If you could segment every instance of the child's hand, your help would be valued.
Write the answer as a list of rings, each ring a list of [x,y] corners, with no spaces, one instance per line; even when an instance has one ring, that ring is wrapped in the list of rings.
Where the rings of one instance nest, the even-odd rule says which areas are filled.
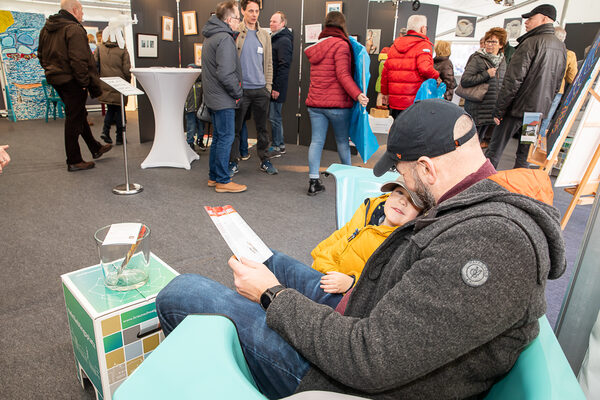
[[[320,281],[321,283],[320,288],[324,290],[327,293],[344,293],[349,290],[354,282],[354,278],[348,275],[339,272],[331,271],[323,276]]]

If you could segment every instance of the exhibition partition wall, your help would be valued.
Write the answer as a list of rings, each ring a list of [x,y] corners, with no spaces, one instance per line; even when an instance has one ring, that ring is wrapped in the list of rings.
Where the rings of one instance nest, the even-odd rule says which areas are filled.
[[[294,57],[290,71],[288,93],[283,112],[285,143],[310,145],[311,133],[309,117],[304,103],[308,92],[310,77],[310,66],[306,57],[303,53],[304,49],[313,43],[306,43],[305,25],[323,24],[326,13],[326,0],[263,0],[259,21],[262,28],[268,28],[271,15],[279,10],[286,14],[289,26],[294,36]],[[371,79],[367,94],[371,100],[370,106],[375,106],[376,94],[374,88],[378,73],[378,54],[380,49],[391,44],[395,36],[394,27],[398,30],[406,25],[406,21],[411,14],[423,14],[428,17],[429,37],[433,41],[439,6],[422,4],[418,11],[413,11],[409,3],[398,3],[396,7],[392,2],[371,2],[367,0],[344,0],[342,10],[347,19],[347,27],[350,34],[358,37],[358,41],[365,44],[368,29],[381,31],[377,53],[371,55]],[[135,49],[135,62],[138,67],[160,66],[173,67],[179,66],[179,57],[177,37],[177,9],[175,0],[131,0],[131,13],[137,16],[138,24],[133,26]],[[194,45],[202,43],[204,39],[201,33],[202,28],[215,8],[219,0],[181,0],[180,12],[195,11],[197,34],[185,35],[181,29],[181,67],[194,63]],[[154,133],[154,120],[151,106],[146,96],[139,96],[139,114],[140,136],[142,142],[152,140]],[[137,34],[149,34],[158,36],[158,53],[156,58],[139,57],[137,46]],[[175,31],[172,41],[162,40],[162,16],[173,18]],[[332,134],[329,134],[325,149],[335,149],[335,141]],[[254,125],[251,121],[248,126],[250,136],[254,136]],[[394,23],[398,12],[398,24]]]

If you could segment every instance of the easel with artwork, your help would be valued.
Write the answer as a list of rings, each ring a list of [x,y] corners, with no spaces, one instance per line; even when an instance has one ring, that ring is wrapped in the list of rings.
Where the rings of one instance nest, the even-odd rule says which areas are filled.
[[[549,174],[558,160],[559,152],[563,145],[589,95],[589,101],[559,175],[555,183],[555,187],[565,187],[566,191],[574,196],[561,222],[562,229],[564,229],[576,205],[583,204],[591,204],[597,191],[600,180],[600,166],[598,162],[600,158],[600,82],[596,83],[599,77],[600,65],[600,32],[599,32],[578,74],[561,107],[553,124],[545,137],[539,137],[535,145],[530,146],[528,162],[537,165]],[[557,137],[548,152],[545,140]]]

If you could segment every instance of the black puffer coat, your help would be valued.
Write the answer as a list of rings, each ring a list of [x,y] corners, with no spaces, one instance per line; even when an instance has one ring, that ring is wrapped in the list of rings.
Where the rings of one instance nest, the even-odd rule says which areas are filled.
[[[501,118],[507,115],[517,118],[522,118],[524,112],[541,112],[544,119],[558,90],[559,91],[566,66],[566,49],[564,45],[554,34],[554,29],[551,23],[538,26],[517,39],[519,43],[507,69],[494,112],[494,117]]]
[[[437,56],[433,59],[434,63],[434,68],[440,73],[440,77],[446,85],[446,91],[444,95],[445,100],[452,101],[453,96],[455,87],[455,83],[454,70],[452,62],[448,56]]]
[[[461,79],[461,85],[465,88],[472,87],[486,82],[489,83],[489,88],[482,102],[473,102],[465,100],[464,108],[473,118],[477,126],[494,124],[492,112],[493,113],[496,102],[506,70],[506,64],[503,58],[498,66],[494,77],[491,78],[487,70],[493,66],[492,60],[487,54],[483,55],[480,51],[476,51],[471,57],[466,67]]]

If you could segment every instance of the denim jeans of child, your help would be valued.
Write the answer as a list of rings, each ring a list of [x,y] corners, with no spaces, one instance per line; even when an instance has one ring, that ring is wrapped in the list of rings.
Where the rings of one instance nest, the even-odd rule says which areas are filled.
[[[196,117],[196,112],[186,112],[185,115],[187,142],[189,144],[194,144],[194,137],[197,135],[199,141],[203,140],[204,130],[204,122]]]
[[[166,336],[188,315],[196,313],[223,314],[233,320],[236,326],[243,351],[253,376],[263,394],[270,398],[279,398],[292,395],[310,367],[309,363],[277,333],[266,325],[266,314],[260,305],[249,300],[221,284],[197,274],[184,274],[173,279],[159,294],[156,299],[157,313]],[[318,287],[323,274],[284,254],[274,251],[274,255],[265,263],[283,285],[297,290],[314,301],[335,308],[342,298],[342,294],[328,294]],[[190,346],[199,345],[190,342]]]
[[[308,153],[309,175],[310,179],[318,179],[322,151],[324,146],[328,128],[331,122],[334,131],[338,154],[342,164],[351,165],[351,157],[349,141],[349,129],[351,114],[351,108],[318,108],[308,107],[308,111],[311,123],[312,133],[311,142]]]

